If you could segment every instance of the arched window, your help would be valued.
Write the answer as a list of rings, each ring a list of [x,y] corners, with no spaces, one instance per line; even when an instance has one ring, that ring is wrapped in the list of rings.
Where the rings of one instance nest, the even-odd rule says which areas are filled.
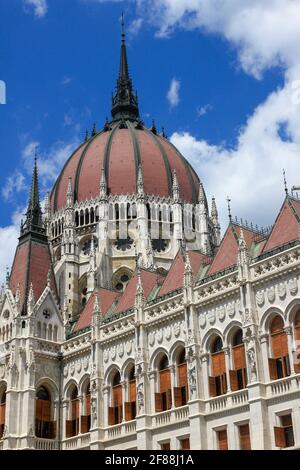
[[[129,372],[128,376],[127,387],[127,393],[128,401],[125,402],[125,420],[127,421],[135,419],[136,415],[136,388],[135,369],[133,365]]]
[[[155,393],[155,408],[156,412],[161,412],[170,409],[172,405],[171,382],[171,378],[169,364],[167,356],[163,355],[160,360],[158,365],[159,373],[159,393]]]
[[[85,390],[84,395],[84,405],[83,414],[81,417],[81,434],[89,432],[91,425],[91,401],[90,384],[88,384]]]
[[[6,405],[6,388],[5,388],[0,391],[0,440],[2,437],[4,432],[5,424]]]
[[[212,343],[211,350],[211,368],[212,376],[209,377],[209,382],[210,396],[212,397],[224,394],[227,392],[226,367],[225,362],[225,355],[223,351],[223,344],[222,339],[218,336],[216,336]]]
[[[54,439],[56,432],[56,424],[51,418],[51,398],[49,393],[47,389],[42,385],[37,391],[36,398],[36,407],[35,430],[35,436],[46,439]]]
[[[109,425],[113,425],[118,424],[122,422],[122,386],[120,382],[120,374],[118,370],[114,375],[112,381],[111,407],[109,407],[108,414]]]
[[[79,432],[79,405],[78,390],[76,386],[74,385],[72,389],[71,388],[70,399],[69,420],[66,421],[66,438],[76,436]]]
[[[278,314],[273,320],[270,326],[271,348],[272,358],[269,358],[269,363],[270,379],[273,380],[279,379],[290,375],[290,365],[288,351],[288,346],[287,335],[284,329],[284,323],[282,317]]]
[[[175,407],[182,406],[186,405],[188,398],[188,387],[187,370],[187,366],[185,354],[185,349],[183,348],[177,358],[177,387],[174,387],[174,395]]]
[[[232,350],[233,366],[233,370],[229,370],[231,389],[233,391],[242,390],[240,389],[246,388],[247,384],[246,365],[245,351],[245,347],[243,341],[243,333],[241,329],[238,329],[235,333],[232,340]]]
[[[297,360],[294,365],[296,374],[297,373],[300,373],[300,328],[300,311],[298,311],[295,317],[294,326],[294,337],[295,339],[296,349],[298,352]],[[298,362],[299,360],[299,364]]]

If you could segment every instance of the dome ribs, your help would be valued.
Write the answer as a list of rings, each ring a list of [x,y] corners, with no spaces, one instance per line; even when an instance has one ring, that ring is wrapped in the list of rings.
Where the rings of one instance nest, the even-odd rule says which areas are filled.
[[[80,158],[78,163],[76,172],[75,176],[74,189],[74,201],[76,201],[78,200],[78,196],[79,180],[83,161],[87,153],[87,151],[90,147],[99,134],[95,134],[89,141],[86,145],[86,146]]]
[[[131,123],[128,121],[127,120],[127,125],[130,132],[131,137],[134,150],[134,154],[136,171],[136,192],[138,192],[137,184],[138,178],[138,173],[139,165],[141,164],[140,151],[139,144],[136,135],[135,130]]]
[[[84,147],[88,144],[87,143],[83,143],[75,150],[67,160],[64,165],[62,170],[51,192],[50,197],[51,205],[52,209],[54,212],[60,209],[65,205],[64,203],[60,204],[58,199],[59,199],[60,194],[62,191],[62,198],[65,198],[65,196],[67,188],[67,183],[65,189],[61,188],[61,184],[62,180],[63,177],[68,176],[66,177],[73,176],[69,174],[67,175],[65,174],[65,170],[66,170],[69,164],[71,164],[77,153],[78,153],[78,157],[80,154],[80,150],[86,148]],[[74,171],[74,174],[76,174],[77,165],[75,165],[76,167]]]
[[[107,189],[109,194],[110,192],[109,172],[109,162],[112,143],[113,137],[117,130],[118,130],[118,126],[115,126],[112,130],[108,139],[107,142],[103,158],[103,166],[107,183],[108,188]]]
[[[165,165],[166,172],[168,184],[168,188],[169,196],[173,195],[172,194],[172,188],[173,184],[172,179],[172,171],[168,157],[163,147],[160,142],[158,137],[150,131],[146,129],[145,128],[145,132],[147,132],[152,138],[154,142],[155,142],[159,149]]]
[[[195,184],[193,176],[191,170],[191,166],[189,163],[178,150],[172,143],[173,142],[168,141],[168,144],[173,148],[175,152],[182,162],[186,172],[192,191],[192,202],[197,203],[198,196],[198,192],[196,188],[195,189]]]

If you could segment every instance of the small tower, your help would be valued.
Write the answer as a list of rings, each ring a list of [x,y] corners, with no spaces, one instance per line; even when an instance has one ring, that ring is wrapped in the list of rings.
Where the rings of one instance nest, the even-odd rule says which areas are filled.
[[[220,226],[218,218],[218,213],[215,198],[214,196],[212,199],[211,215],[211,219],[213,224],[214,233],[215,237],[215,245],[218,246],[220,245],[221,236],[220,233]]]

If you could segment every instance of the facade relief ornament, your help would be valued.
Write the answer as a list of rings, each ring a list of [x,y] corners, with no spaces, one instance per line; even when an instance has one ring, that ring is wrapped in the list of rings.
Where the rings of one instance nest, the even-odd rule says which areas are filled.
[[[75,365],[73,362],[70,366],[70,372],[71,376],[73,376],[75,372]]]
[[[234,303],[232,303],[227,305],[227,313],[230,318],[233,318],[234,317],[236,312],[236,308]]]
[[[149,342],[150,346],[153,346],[155,342],[155,332],[153,331],[152,330],[149,334]]]
[[[114,346],[116,345],[112,346],[111,351],[111,356],[112,360],[115,360],[116,356],[116,346]]]
[[[264,302],[265,302],[264,293],[265,292],[257,292],[256,295],[256,301],[258,306],[263,306]]]
[[[196,365],[194,360],[190,363],[188,371],[188,377],[189,389],[190,395],[192,399],[195,398],[196,393],[197,389],[196,370]]]
[[[220,321],[224,321],[226,315],[225,308],[226,307],[222,306],[218,308],[218,317]]]
[[[215,311],[210,311],[209,313],[208,311],[207,317],[210,324],[211,325],[213,325],[214,324],[216,320],[216,316]]]
[[[199,324],[201,328],[205,328],[206,324],[206,315],[205,313],[201,313],[199,316]]]
[[[171,339],[172,335],[172,331],[170,326],[168,325],[165,330],[165,335],[167,340],[169,341]]]
[[[69,370],[69,368],[68,364],[66,364],[63,369],[63,375],[66,379],[67,378]]]
[[[277,288],[278,292],[278,295],[280,299],[284,299],[286,295],[287,290],[286,289],[286,285],[282,283],[280,284],[279,284]]]
[[[144,385],[142,382],[138,384],[137,391],[137,395],[138,407],[139,413],[143,412],[144,410]]]
[[[256,360],[256,356],[255,352],[254,347],[250,347],[247,351],[247,355],[251,377],[251,382],[255,382],[257,379],[257,371]]]
[[[161,328],[159,331],[158,329],[157,336],[157,340],[159,344],[161,344],[163,340],[163,331]]]
[[[290,280],[288,286],[289,284],[289,290],[291,295],[296,295],[298,291],[297,279],[295,278]]]
[[[130,355],[132,351],[132,341],[128,341],[126,345],[126,349],[127,355]]]
[[[174,335],[177,339],[180,335],[181,331],[181,325],[178,321],[177,323],[175,323],[173,327]]]
[[[270,303],[273,303],[275,300],[276,296],[275,292],[275,288],[273,287],[272,287],[267,291],[267,296]]]
[[[106,348],[103,353],[103,358],[105,363],[107,363],[109,359],[109,352]]]
[[[118,355],[121,359],[123,357],[124,353],[124,344],[122,343],[118,345]]]

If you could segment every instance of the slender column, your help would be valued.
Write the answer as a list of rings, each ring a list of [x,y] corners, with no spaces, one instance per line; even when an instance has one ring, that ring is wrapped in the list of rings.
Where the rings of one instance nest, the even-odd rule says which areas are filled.
[[[284,329],[287,335],[288,348],[290,367],[291,371],[291,375],[295,374],[294,360],[293,353],[293,343],[292,328],[293,327],[289,326]]]
[[[204,400],[210,398],[208,381],[209,379],[209,354],[207,353],[203,354],[200,357],[202,364],[202,369],[203,389],[203,396]]]
[[[157,371],[153,370],[149,373],[150,389],[150,413],[153,414],[155,413],[155,394],[157,389],[156,387],[157,375]]]
[[[260,336],[261,353],[261,357],[263,369],[263,377],[261,377],[261,381],[268,382],[270,381],[270,377],[269,368],[268,358],[270,357],[269,352],[269,336],[268,334],[264,334]]]
[[[223,350],[225,354],[225,363],[226,371],[227,389],[227,393],[230,393],[231,391],[230,374],[229,375],[230,365],[230,348],[228,347],[224,348],[223,349]]]
[[[171,392],[172,404],[172,408],[176,407],[175,406],[175,403],[174,388],[176,385],[176,366],[173,364],[169,366],[171,379]]]

